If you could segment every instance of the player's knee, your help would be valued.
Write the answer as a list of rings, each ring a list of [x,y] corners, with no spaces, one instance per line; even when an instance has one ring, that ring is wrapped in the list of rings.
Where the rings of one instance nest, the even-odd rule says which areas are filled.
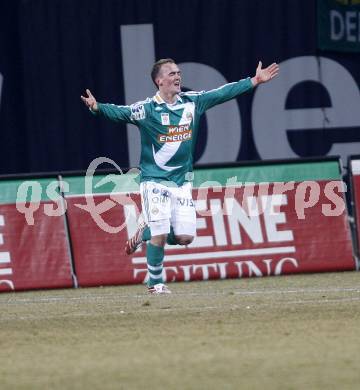
[[[187,235],[178,235],[180,236],[176,236],[176,240],[179,245],[187,245],[191,244],[194,238],[193,236]]]
[[[166,234],[164,234],[160,235],[152,236],[150,241],[152,245],[158,246],[160,247],[164,247],[166,242],[167,236]]]

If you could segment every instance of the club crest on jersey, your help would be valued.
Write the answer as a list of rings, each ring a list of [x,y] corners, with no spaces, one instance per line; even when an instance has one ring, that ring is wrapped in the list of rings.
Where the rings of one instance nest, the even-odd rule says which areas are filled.
[[[145,113],[145,109],[143,105],[141,104],[135,104],[130,106],[131,112],[131,119],[136,120],[140,120],[145,119],[146,114]]]
[[[161,113],[161,121],[162,125],[170,125],[170,118],[168,113]]]

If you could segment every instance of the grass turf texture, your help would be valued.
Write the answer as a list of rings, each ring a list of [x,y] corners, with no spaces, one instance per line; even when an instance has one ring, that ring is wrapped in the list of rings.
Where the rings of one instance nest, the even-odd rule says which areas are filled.
[[[173,294],[169,296],[148,296],[143,286],[131,286],[0,294],[0,386],[1,390],[30,389],[256,389],[358,389],[360,381],[360,273],[340,273],[189,283],[170,284]]]

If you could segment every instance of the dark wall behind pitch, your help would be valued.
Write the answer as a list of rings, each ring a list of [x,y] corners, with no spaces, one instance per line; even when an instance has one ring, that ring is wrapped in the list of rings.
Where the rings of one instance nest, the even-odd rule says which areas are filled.
[[[124,104],[127,96],[139,95],[144,98],[156,92],[145,87],[150,74],[143,72],[135,76],[140,79],[140,91],[126,87],[124,37],[120,26],[143,25],[150,27],[153,35],[154,58],[173,57],[179,63],[200,63],[216,71],[227,81],[233,81],[253,74],[260,58],[266,65],[274,61],[285,64],[289,60],[304,56],[331,59],[347,71],[357,89],[360,81],[360,55],[319,52],[316,47],[316,3],[312,0],[242,0],[176,0],[169,2],[158,0],[40,0],[6,1],[0,2],[0,72],[3,81],[0,93],[0,173],[86,169],[91,160],[100,156],[109,157],[122,166],[134,165],[135,149],[124,125],[112,123],[93,117],[80,101],[80,95],[88,86],[100,101]],[[217,130],[236,143],[234,151],[230,152],[226,143],[218,145],[221,153],[214,160],[245,160],[299,156],[355,153],[360,131],[360,121],[356,116],[345,123],[351,114],[338,110],[337,117],[343,115],[342,127],[326,112],[336,103],[327,90],[318,83],[304,81],[287,92],[284,110],[316,109],[320,107],[323,120],[314,131],[303,131],[319,121],[308,122],[307,115],[295,124],[291,116],[284,123],[292,132],[284,134],[288,145],[275,147],[281,136],[276,119],[267,121],[268,129],[256,128],[256,117],[270,115],[278,97],[276,93],[266,102],[268,112],[263,114],[252,93],[239,97],[235,110],[239,111],[239,121],[230,120],[226,111],[219,111],[219,116],[224,115],[224,125]],[[203,119],[202,135],[197,150],[197,159],[204,155],[206,148],[211,151],[210,117]],[[216,86],[216,79],[209,76],[201,89]],[[144,61],[145,48],[140,45],[136,63]],[[281,75],[284,90],[291,71]],[[188,88],[199,89],[187,84],[186,71],[183,84]],[[303,67],[294,66],[294,71],[301,74]],[[269,139],[260,142],[263,130]],[[319,64],[319,83],[322,79],[322,68]],[[336,71],[327,78],[336,80]],[[342,149],[331,148],[333,144],[340,145]],[[191,64],[188,69],[197,69]],[[343,85],[340,79],[338,89]]]

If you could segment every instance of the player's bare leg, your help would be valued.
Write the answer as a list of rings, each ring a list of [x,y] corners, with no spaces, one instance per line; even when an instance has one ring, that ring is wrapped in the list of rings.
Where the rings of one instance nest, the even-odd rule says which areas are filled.
[[[194,236],[190,235],[182,234],[184,235],[175,235],[175,241],[177,245],[184,245],[184,246],[188,245],[192,243],[194,239]]]
[[[149,241],[151,237],[148,225],[144,221],[140,221],[136,233],[125,243],[125,251],[127,255],[134,253],[143,242]],[[172,245],[189,245],[193,240],[195,236],[189,235],[175,235],[172,228],[171,229],[170,233],[167,237],[167,244]]]

